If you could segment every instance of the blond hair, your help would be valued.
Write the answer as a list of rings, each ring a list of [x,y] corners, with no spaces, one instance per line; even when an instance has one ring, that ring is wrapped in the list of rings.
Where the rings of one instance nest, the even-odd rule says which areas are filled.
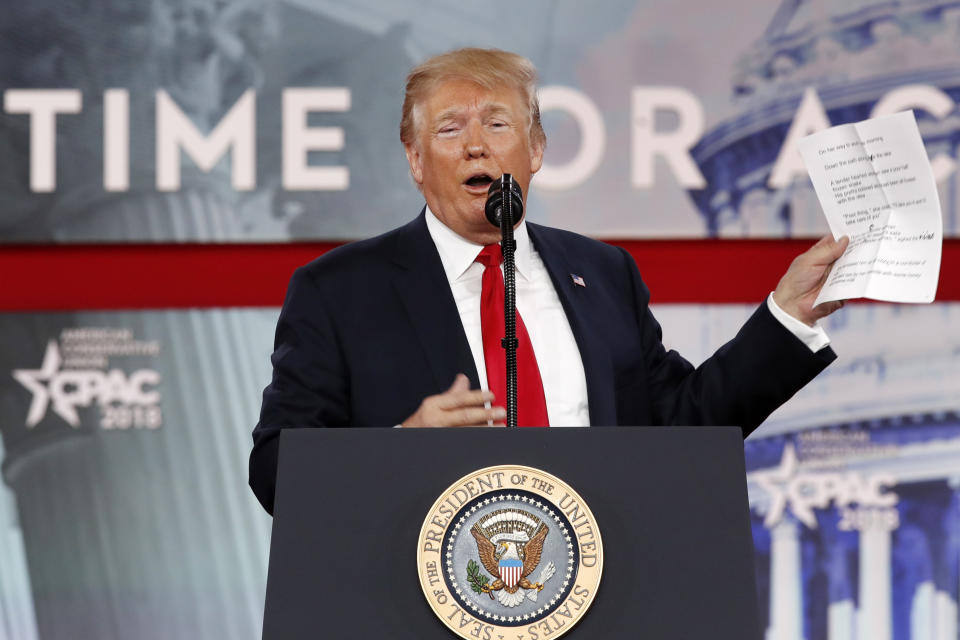
[[[400,138],[404,145],[413,143],[416,136],[418,107],[439,84],[449,79],[465,79],[491,91],[505,85],[518,89],[528,105],[529,139],[533,146],[545,147],[546,137],[541,124],[539,104],[536,93],[536,71],[534,65],[526,58],[517,54],[495,49],[463,48],[432,57],[415,67],[407,77],[400,127]]]

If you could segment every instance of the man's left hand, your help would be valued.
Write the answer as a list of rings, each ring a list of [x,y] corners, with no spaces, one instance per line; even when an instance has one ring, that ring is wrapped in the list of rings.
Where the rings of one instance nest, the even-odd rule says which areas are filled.
[[[788,314],[810,326],[814,325],[817,320],[830,314],[843,306],[843,301],[827,302],[814,307],[813,304],[826,280],[832,265],[845,251],[849,243],[847,235],[836,241],[828,234],[806,252],[796,257],[778,284],[773,294],[775,303]]]

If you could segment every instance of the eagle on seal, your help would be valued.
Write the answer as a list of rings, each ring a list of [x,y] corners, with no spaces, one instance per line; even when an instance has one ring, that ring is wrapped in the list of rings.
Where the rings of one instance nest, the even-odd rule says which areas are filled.
[[[471,528],[471,533],[476,541],[480,559],[487,572],[496,579],[490,584],[482,586],[482,590],[494,599],[493,591],[503,590],[510,594],[515,594],[520,588],[542,590],[544,585],[540,582],[532,583],[527,578],[535,570],[540,562],[544,541],[550,529],[540,522],[532,536],[521,530],[512,532],[514,535],[495,535],[496,543],[486,536],[478,523]]]

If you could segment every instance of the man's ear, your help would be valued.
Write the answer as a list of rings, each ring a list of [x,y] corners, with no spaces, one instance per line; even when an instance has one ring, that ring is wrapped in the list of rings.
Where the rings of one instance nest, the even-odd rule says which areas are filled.
[[[422,185],[423,177],[422,157],[420,151],[415,143],[405,144],[405,151],[410,169],[410,173],[417,185]]]
[[[530,163],[531,161],[530,170],[532,175],[536,174],[541,169],[544,152],[544,144],[531,143],[530,148]]]

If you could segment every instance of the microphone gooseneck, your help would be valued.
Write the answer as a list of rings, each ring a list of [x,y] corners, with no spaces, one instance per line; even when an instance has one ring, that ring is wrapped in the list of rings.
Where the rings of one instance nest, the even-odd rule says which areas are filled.
[[[501,250],[503,258],[505,333],[501,343],[505,351],[506,377],[506,427],[518,427],[517,391],[517,353],[518,341],[516,335],[516,291],[514,255],[516,244],[513,235],[514,224],[523,216],[522,190],[510,174],[504,174],[490,185],[485,210],[488,221],[501,228]]]

